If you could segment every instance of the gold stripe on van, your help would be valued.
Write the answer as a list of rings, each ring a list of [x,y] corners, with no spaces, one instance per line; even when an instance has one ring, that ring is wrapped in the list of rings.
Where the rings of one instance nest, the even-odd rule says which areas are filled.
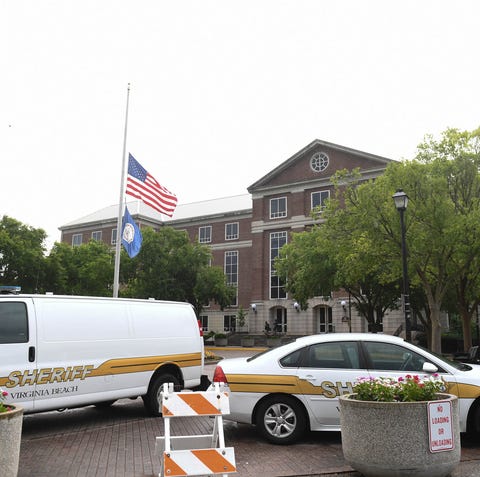
[[[125,374],[140,372],[152,372],[164,365],[171,364],[183,368],[196,366],[200,367],[202,364],[202,353],[194,353],[158,356],[143,357],[123,358],[113,359],[106,361],[95,368],[92,364],[74,365],[63,367],[58,366],[56,367],[20,370],[12,370],[8,376],[0,377],[0,386],[9,388],[28,385],[73,381],[86,379],[90,377]]]
[[[100,376],[140,372],[153,371],[166,364],[173,364],[182,367],[201,366],[201,353],[191,353],[189,354],[168,355],[144,357],[123,358],[108,360],[90,372],[88,376]]]

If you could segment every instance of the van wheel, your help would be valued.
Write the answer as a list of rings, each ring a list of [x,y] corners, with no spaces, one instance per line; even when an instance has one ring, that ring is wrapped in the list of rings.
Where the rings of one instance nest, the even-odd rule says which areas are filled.
[[[174,388],[179,385],[178,379],[172,375],[165,374],[157,377],[152,381],[149,387],[148,393],[143,397],[144,405],[148,413],[152,416],[161,416],[161,409],[160,404],[162,399],[163,385],[165,383],[174,383]]]

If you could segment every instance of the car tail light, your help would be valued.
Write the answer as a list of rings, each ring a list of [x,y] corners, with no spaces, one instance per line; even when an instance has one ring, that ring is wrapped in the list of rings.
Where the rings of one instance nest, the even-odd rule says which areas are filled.
[[[201,324],[201,321],[199,320],[197,320],[197,322],[199,329],[199,333],[202,338],[203,336],[203,328]]]
[[[222,367],[217,365],[214,371],[213,380],[213,382],[217,382],[219,383],[224,382],[222,383],[227,383],[227,379],[222,368],[220,368]]]

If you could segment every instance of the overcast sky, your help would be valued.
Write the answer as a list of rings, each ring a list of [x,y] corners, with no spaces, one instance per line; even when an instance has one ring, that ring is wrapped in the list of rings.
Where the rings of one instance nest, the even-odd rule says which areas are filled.
[[[170,0],[0,0],[0,50],[2,70],[0,77],[0,135],[1,159],[0,213],[48,232],[50,245],[61,238],[57,227],[119,201],[127,88],[131,84],[127,140],[127,148],[144,167],[184,203],[246,193],[246,188],[316,138],[398,160],[414,157],[416,147],[428,133],[437,136],[448,127],[471,130],[479,126],[479,89],[480,1],[410,0],[393,1],[331,0],[244,0],[240,1]]]

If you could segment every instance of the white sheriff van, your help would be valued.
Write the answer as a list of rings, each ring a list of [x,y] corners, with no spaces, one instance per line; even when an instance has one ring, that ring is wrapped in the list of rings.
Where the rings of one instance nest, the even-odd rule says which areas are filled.
[[[107,406],[118,399],[142,397],[146,408],[153,415],[160,415],[158,399],[163,383],[172,382],[182,388],[193,388],[201,385],[203,368],[203,338],[191,304],[148,300],[42,295],[0,295],[0,387],[9,393],[9,401],[23,407],[26,413],[30,413],[90,405]]]

